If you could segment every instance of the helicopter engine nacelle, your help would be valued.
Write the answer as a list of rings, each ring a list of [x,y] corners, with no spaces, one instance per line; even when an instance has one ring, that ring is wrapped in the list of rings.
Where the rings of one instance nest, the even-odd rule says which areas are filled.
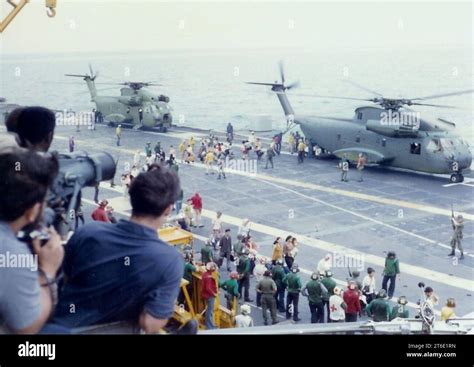
[[[366,129],[385,136],[394,137],[417,137],[419,128],[419,122],[408,121],[393,121],[387,122],[382,119],[380,120],[367,120],[366,125]]]
[[[142,99],[140,96],[136,95],[131,95],[133,96],[125,96],[119,97],[119,102],[129,106],[141,106],[142,104]]]
[[[158,97],[158,101],[165,102],[165,103],[169,103],[170,99],[168,96],[163,95],[159,95]]]

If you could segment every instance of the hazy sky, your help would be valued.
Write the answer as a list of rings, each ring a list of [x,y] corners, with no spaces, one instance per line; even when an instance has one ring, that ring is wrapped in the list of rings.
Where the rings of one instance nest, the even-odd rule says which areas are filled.
[[[0,36],[1,53],[26,53],[120,51],[175,49],[295,48],[302,50],[310,50],[326,48],[381,47],[387,48],[412,47],[459,45],[472,45],[473,33],[472,22],[473,14],[471,2],[456,3],[451,1],[441,2],[424,1],[420,2],[356,1],[320,1],[300,2],[290,1],[270,2],[216,1],[212,2],[190,1],[166,1],[58,0],[56,17],[52,19],[45,15],[44,0],[32,0]],[[2,1],[1,10],[3,15],[11,8]]]

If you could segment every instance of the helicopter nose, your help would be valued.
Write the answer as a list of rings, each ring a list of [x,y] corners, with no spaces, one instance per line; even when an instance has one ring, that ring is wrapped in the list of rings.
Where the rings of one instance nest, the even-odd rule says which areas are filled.
[[[470,167],[472,163],[472,155],[469,149],[464,149],[461,151],[459,151],[452,155],[452,160],[453,162],[457,162],[458,165],[461,170],[470,168]]]
[[[468,149],[467,151],[461,154],[460,155],[459,159],[459,163],[462,169],[465,169],[470,168],[470,167],[472,163],[472,155],[470,151]]]

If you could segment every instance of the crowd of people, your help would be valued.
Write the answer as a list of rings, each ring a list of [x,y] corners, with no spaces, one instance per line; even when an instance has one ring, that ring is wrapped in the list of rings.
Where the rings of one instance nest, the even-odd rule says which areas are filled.
[[[217,271],[219,280],[218,285],[225,293],[226,305],[230,310],[244,307],[243,316],[246,320],[251,319],[248,304],[254,302],[251,296],[250,278],[255,279],[255,306],[261,307],[264,325],[272,324],[278,323],[278,312],[295,322],[300,322],[300,297],[306,297],[311,317],[309,322],[314,323],[355,322],[365,317],[377,322],[420,317],[419,309],[410,315],[407,297],[402,295],[392,302],[395,291],[396,279],[400,277],[400,267],[398,258],[392,250],[387,253],[381,280],[381,285],[379,289],[375,269],[369,266],[363,279],[359,270],[350,271],[349,276],[342,285],[333,279],[331,254],[327,255],[319,261],[315,270],[304,285],[299,274],[300,269],[296,261],[299,246],[297,239],[289,234],[284,240],[279,236],[274,240],[271,258],[258,253],[259,248],[251,234],[249,219],[245,219],[238,230],[237,237],[234,242],[230,228],[223,228],[222,213],[218,211],[211,225],[210,238],[202,247],[200,253],[200,264],[205,264],[210,280],[213,273]],[[439,304],[439,299],[431,287],[423,287],[424,296],[417,301],[419,306],[424,302],[429,302],[433,308]],[[207,289],[203,295],[204,300],[209,300],[210,294],[214,295],[208,307],[212,314],[208,316],[207,328],[214,328],[212,310],[218,294],[217,285],[211,291]],[[454,317],[455,299],[449,298],[441,311],[441,321]],[[194,262],[194,258],[188,258],[188,262]]]
[[[41,107],[26,107],[13,112],[6,121],[10,134],[0,137],[0,170],[4,176],[0,183],[0,252],[20,256],[37,255],[38,271],[19,267],[3,268],[0,280],[0,326],[13,333],[68,332],[75,328],[124,320],[135,320],[146,333],[157,333],[166,325],[174,310],[180,289],[181,279],[189,277],[195,269],[193,256],[182,256],[173,248],[158,238],[157,231],[176,209],[180,213],[184,198],[177,172],[177,152],[171,145],[167,157],[159,141],[153,149],[149,141],[145,147],[145,164],[141,166],[141,152],[137,151],[131,171],[124,174],[122,179],[132,210],[130,219],[117,220],[107,200],[98,200],[98,207],[92,214],[93,221],[86,223],[76,229],[71,238],[61,238],[53,226],[46,226],[44,215],[47,194],[59,170],[57,156],[47,153],[53,140],[55,128],[54,112]],[[264,324],[278,324],[278,311],[296,322],[300,321],[300,296],[307,298],[312,323],[357,321],[364,314],[378,322],[409,317],[407,297],[401,296],[392,304],[400,269],[399,261],[394,252],[389,252],[385,261],[381,289],[377,288],[375,270],[368,267],[366,276],[360,281],[360,272],[352,271],[348,280],[342,286],[333,279],[331,259],[329,255],[320,260],[309,281],[303,284],[297,262],[299,250],[298,239],[291,235],[274,239],[271,257],[263,256],[252,234],[250,220],[245,218],[237,232],[235,241],[231,228],[224,228],[222,214],[218,212],[210,227],[210,239],[202,246],[200,262],[207,268],[203,277],[202,298],[207,302],[206,326],[213,329],[213,311],[219,287],[225,292],[227,307],[241,310],[236,319],[238,326],[253,326],[249,304],[255,302],[257,307],[261,307]],[[227,142],[221,142],[212,134],[201,142],[197,155],[204,163],[209,155],[225,156],[232,154],[228,148],[234,135],[228,131]],[[197,192],[184,203],[184,226],[202,228],[202,198]],[[184,161],[194,154],[194,138],[181,143],[177,150]],[[444,320],[455,316],[455,299],[449,298],[441,313]],[[436,306],[440,301],[431,287],[424,287],[424,301]],[[274,137],[269,150],[280,154],[282,134]],[[254,150],[262,150],[258,139],[252,132],[248,142]],[[31,236],[24,243],[18,239],[18,234],[28,229]],[[461,220],[456,216],[454,227],[459,231]],[[219,283],[214,282],[213,272],[219,272]],[[79,205],[76,211],[76,219],[82,211]],[[255,279],[255,288],[251,290],[251,278]],[[454,250],[460,240],[457,234]]]

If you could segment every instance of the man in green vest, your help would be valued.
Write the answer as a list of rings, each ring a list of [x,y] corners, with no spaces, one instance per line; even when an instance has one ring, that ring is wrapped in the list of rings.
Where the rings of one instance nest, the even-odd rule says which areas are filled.
[[[378,322],[385,321],[389,321],[390,316],[391,312],[391,307],[386,299],[387,295],[385,289],[381,289],[378,293],[376,299],[373,300],[366,308],[367,315],[373,319],[373,321]]]
[[[336,283],[332,277],[332,272],[329,270],[325,272],[325,275],[321,281],[321,282],[327,290],[327,294],[323,295],[323,304],[326,308],[327,316],[327,321],[329,324],[330,320],[329,299],[333,294],[334,296],[334,288],[336,287]]]
[[[250,260],[248,256],[249,252],[248,248],[244,247],[242,254],[238,260],[237,271],[239,275],[239,282],[238,292],[242,298],[242,289],[245,288],[244,293],[244,298],[245,302],[253,302],[253,300],[249,298],[250,278]]]
[[[230,310],[234,309],[233,308],[235,297],[238,299],[240,295],[238,289],[238,280],[239,276],[237,272],[234,271],[229,274],[229,279],[225,281],[220,283],[220,288],[224,289],[226,292],[225,296],[227,304],[227,308]]]
[[[190,298],[192,299],[193,289],[193,283],[192,274],[197,270],[194,264],[193,257],[191,252],[186,252],[184,257],[185,261],[184,269],[183,278],[184,279],[190,283],[186,285],[186,287],[187,291]],[[184,304],[186,300],[185,299],[183,291],[181,289],[178,299],[178,303],[179,305]],[[187,306],[186,309],[188,309]]]
[[[151,157],[152,155],[152,151],[151,142],[147,142],[145,146],[145,152],[147,157]]]
[[[388,292],[388,299],[392,299],[395,289],[396,279],[398,275],[398,280],[400,280],[400,270],[399,261],[394,251],[389,251],[385,260],[385,266],[383,272],[382,288]]]
[[[400,296],[398,300],[398,305],[395,305],[392,309],[390,316],[390,321],[396,318],[409,318],[409,312],[406,306],[408,302],[405,296]]]
[[[277,307],[279,312],[286,312],[284,303],[285,291],[285,286],[283,280],[286,274],[283,268],[283,259],[279,258],[276,262],[276,265],[272,269],[272,277],[277,287],[277,291],[275,295],[275,298],[277,302]]]
[[[291,318],[291,314],[293,314],[293,320],[297,322],[301,320],[298,316],[298,311],[299,295],[302,287],[301,280],[298,275],[299,270],[299,266],[297,264],[293,264],[292,268],[290,273],[284,277],[283,282],[287,288],[286,318],[289,319]]]
[[[212,245],[210,242],[211,241],[207,241],[204,247],[201,248],[201,262],[204,264],[206,264],[210,262],[213,262],[214,257]]]
[[[268,325],[268,315],[267,310],[270,310],[272,320],[272,324],[278,324],[277,315],[276,300],[274,296],[277,291],[277,287],[274,281],[273,281],[271,272],[268,270],[266,270],[262,279],[257,285],[257,292],[261,294],[262,313],[265,325]]]
[[[326,288],[319,279],[319,274],[313,273],[311,276],[311,280],[306,284],[301,293],[303,296],[308,297],[308,301],[311,314],[311,323],[324,323],[324,313],[323,296],[329,294]]]

